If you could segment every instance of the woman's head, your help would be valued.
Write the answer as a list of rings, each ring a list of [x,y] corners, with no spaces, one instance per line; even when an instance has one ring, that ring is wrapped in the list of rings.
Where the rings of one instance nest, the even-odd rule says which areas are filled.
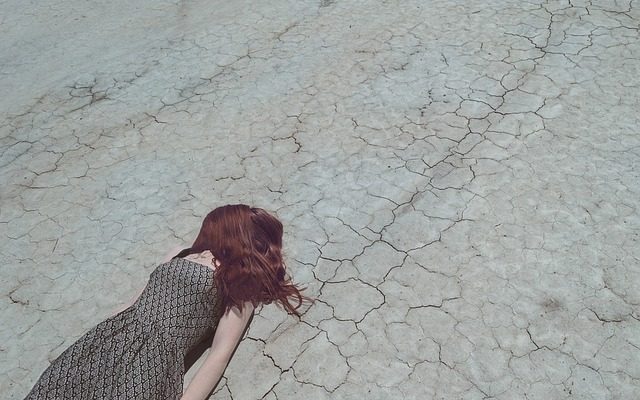
[[[242,204],[221,206],[210,212],[205,218],[199,233],[191,248],[184,250],[176,256],[183,257],[189,254],[210,250],[221,265],[215,273],[219,292],[223,299],[226,311],[234,306],[241,307],[243,303],[249,301],[256,306],[261,303],[268,304],[274,301],[280,303],[288,312],[298,315],[296,309],[300,306],[303,298],[298,288],[287,278],[282,257],[282,245],[283,225],[278,219],[263,209],[255,208]],[[297,305],[291,304],[294,298]]]

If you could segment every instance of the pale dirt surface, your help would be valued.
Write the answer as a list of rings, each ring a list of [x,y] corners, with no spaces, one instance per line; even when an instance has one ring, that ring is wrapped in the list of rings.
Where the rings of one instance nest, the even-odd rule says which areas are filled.
[[[170,248],[192,241],[204,214],[220,204],[243,202],[274,210],[286,226],[286,255],[291,273],[317,300],[299,323],[271,305],[261,309],[213,399],[640,399],[640,134],[640,4],[636,1],[266,1],[0,1],[0,253],[3,258],[0,286],[0,392],[3,399],[21,399],[53,358],[143,286],[150,272]]]

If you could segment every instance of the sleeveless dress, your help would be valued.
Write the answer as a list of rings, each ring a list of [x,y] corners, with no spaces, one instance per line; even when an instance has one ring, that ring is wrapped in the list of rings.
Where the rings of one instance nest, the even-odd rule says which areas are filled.
[[[157,266],[150,275],[148,284],[132,306],[96,325],[57,357],[42,374],[25,400],[98,399],[135,399],[178,400],[182,396],[184,373],[211,342],[219,321],[222,308],[217,293],[213,270],[207,266],[180,258],[175,258],[169,262]]]

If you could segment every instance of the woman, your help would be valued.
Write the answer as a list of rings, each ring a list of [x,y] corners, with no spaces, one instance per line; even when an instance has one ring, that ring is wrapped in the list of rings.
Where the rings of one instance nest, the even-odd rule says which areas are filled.
[[[220,207],[207,214],[194,244],[155,268],[140,296],[125,309],[94,327],[66,350],[46,369],[25,399],[166,399],[197,400],[207,399],[221,377],[257,306],[277,302],[289,313],[297,315],[303,300],[300,289],[287,278],[281,253],[283,228],[279,220],[262,209],[239,204]],[[186,371],[209,343],[211,350],[183,394],[183,378]]]

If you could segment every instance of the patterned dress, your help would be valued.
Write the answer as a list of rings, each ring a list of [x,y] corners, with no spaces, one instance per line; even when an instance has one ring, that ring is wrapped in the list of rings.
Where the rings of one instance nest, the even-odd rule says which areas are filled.
[[[150,275],[149,282],[138,299],[132,306],[100,323],[81,337],[54,360],[43,373],[25,400],[98,399],[136,399],[179,400],[183,392],[183,379],[185,372],[211,342],[221,314],[221,306],[217,294],[213,270],[207,266],[180,258],[175,258],[169,262],[158,266]]]

